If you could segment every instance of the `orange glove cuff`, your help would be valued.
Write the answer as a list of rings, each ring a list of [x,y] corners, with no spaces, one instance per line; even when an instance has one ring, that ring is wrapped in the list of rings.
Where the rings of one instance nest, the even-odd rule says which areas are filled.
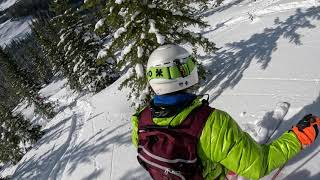
[[[309,127],[302,128],[304,129],[302,130],[297,127],[298,126],[293,127],[292,131],[294,132],[301,143],[303,145],[309,146],[310,145],[314,142],[317,136],[318,127],[319,129],[320,127],[320,118],[314,116],[315,118],[313,122],[312,121]]]
[[[314,142],[316,137],[316,133],[313,127],[308,127],[304,129],[302,130],[304,131],[300,131],[297,126],[292,129],[293,131],[294,132],[301,143],[303,145],[310,145]]]

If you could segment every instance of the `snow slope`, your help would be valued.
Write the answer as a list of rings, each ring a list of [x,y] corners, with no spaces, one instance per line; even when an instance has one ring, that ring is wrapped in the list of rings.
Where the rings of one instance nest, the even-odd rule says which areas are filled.
[[[1,0],[0,3],[0,11],[4,10],[8,8],[14,4],[17,0]]]
[[[27,33],[31,32],[30,26],[29,25],[31,22],[32,18],[31,16],[27,17],[25,17],[15,20],[9,19],[5,17],[5,14],[2,15],[2,12],[17,2],[17,0],[0,0],[0,19],[1,21],[3,17],[5,20],[3,23],[0,23],[0,46],[5,46],[5,45],[10,43],[12,39],[16,39],[23,38]]]
[[[203,12],[211,27],[199,31],[212,40],[221,48],[216,54],[202,54],[200,59],[210,72],[207,77],[207,81],[202,84],[200,94],[209,93],[212,106],[229,112],[244,130],[251,134],[257,140],[261,140],[266,132],[272,132],[272,124],[276,124],[277,119],[272,118],[276,110],[277,104],[283,101],[290,104],[290,109],[279,129],[274,134],[274,138],[290,128],[294,124],[304,115],[308,113],[320,114],[320,74],[318,68],[320,64],[318,60],[320,43],[320,2],[315,0],[231,0],[223,6]],[[1,175],[13,174],[13,179],[81,179],[85,180],[98,179],[105,180],[150,179],[146,173],[137,163],[135,148],[131,145],[130,128],[130,115],[134,112],[125,96],[130,90],[118,91],[118,85],[123,79],[119,80],[98,94],[81,96],[75,94],[66,86],[64,81],[58,81],[42,90],[42,94],[48,96],[60,105],[60,113],[45,126],[46,134],[36,145],[16,166],[1,171]],[[320,179],[319,155],[320,149],[320,139],[289,162],[277,179],[297,180],[302,179]],[[269,176],[263,179],[270,179]]]
[[[31,30],[29,24],[31,23],[32,19],[32,18],[30,15],[29,17],[25,17],[18,20],[8,20],[0,25],[0,46],[5,46],[5,45],[10,43],[13,39],[17,39],[22,38],[28,33],[32,31]]]

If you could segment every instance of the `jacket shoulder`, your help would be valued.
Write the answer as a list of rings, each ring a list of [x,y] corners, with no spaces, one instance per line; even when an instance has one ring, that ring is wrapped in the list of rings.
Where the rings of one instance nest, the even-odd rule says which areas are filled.
[[[217,123],[227,120],[227,121],[232,120],[233,120],[231,116],[226,112],[222,110],[213,108],[214,109],[208,118],[209,123],[215,123],[212,121],[215,121]]]

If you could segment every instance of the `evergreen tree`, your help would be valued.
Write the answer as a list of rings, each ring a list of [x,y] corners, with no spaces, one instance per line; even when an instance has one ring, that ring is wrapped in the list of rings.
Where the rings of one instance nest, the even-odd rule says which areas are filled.
[[[25,52],[22,57],[23,60],[26,61],[32,62],[32,68],[38,80],[41,81],[41,84],[48,84],[50,83],[52,78],[53,78],[53,69],[47,58],[44,54],[40,46],[35,40],[34,34],[30,34],[32,35],[28,35],[22,42],[22,45],[25,50]]]
[[[49,17],[38,17],[32,24],[32,30],[34,33],[38,43],[39,43],[44,54],[48,59],[50,66],[52,67],[53,73],[62,73],[64,77],[68,78],[68,82],[72,89],[81,90],[81,86],[78,82],[79,77],[73,76],[72,71],[72,65],[72,61],[66,57],[65,50],[59,46],[63,42],[61,39],[64,37],[59,35],[63,28],[59,21],[63,22],[63,18],[61,14],[52,19]],[[67,6],[61,6],[65,8]]]
[[[47,58],[44,55],[38,43],[35,41],[34,34],[27,34],[24,39],[17,40],[13,40],[12,43],[6,46],[6,49],[14,59],[18,65],[21,69],[25,69],[29,73],[25,75],[30,75],[34,83],[38,85],[38,86],[42,86],[44,84],[48,84],[53,76],[53,73],[52,68],[48,62]]]
[[[64,54],[61,48],[57,47],[57,45],[59,41],[59,36],[57,36],[58,32],[60,31],[58,28],[54,27],[52,23],[50,21],[51,17],[49,15],[47,16],[37,16],[35,22],[34,20],[31,27],[32,29],[33,34],[34,33],[36,40],[40,47],[41,51],[47,59],[49,63],[49,65],[52,69],[53,73],[57,73],[61,72],[61,73],[65,74],[70,70],[68,69],[63,69],[64,65],[65,65],[66,61],[64,61]]]
[[[110,0],[103,9],[103,13],[105,21],[103,28],[110,26],[114,33],[114,35],[108,47],[104,49],[107,59],[111,57],[116,60],[118,67],[122,70],[129,71],[129,77],[121,84],[121,88],[127,86],[131,88],[134,92],[129,94],[129,98],[133,96],[144,100],[148,91],[149,93],[145,76],[145,71],[148,58],[152,52],[160,45],[172,43],[177,44],[187,43],[191,44],[196,52],[197,47],[201,47],[207,52],[213,52],[217,49],[214,43],[210,41],[199,33],[195,33],[188,30],[187,27],[194,27],[203,28],[208,25],[198,15],[200,10],[195,8],[195,2],[188,0],[175,1],[165,0],[160,1],[156,0]],[[207,0],[202,0],[197,2],[202,6],[206,5]]]
[[[3,163],[13,163],[13,164],[17,163],[28,150],[36,141],[42,137],[43,133],[40,129],[41,128],[39,125],[33,126],[29,121],[24,119],[21,114],[13,115],[10,109],[0,104],[0,162]]]
[[[48,56],[56,72],[62,72],[67,79],[72,89],[79,91],[88,91],[97,92],[104,88],[111,83],[118,77],[115,71],[115,65],[107,61],[97,59],[98,53],[101,46],[101,39],[94,33],[94,24],[92,24],[92,15],[89,14],[81,9],[74,9],[67,0],[57,0],[52,3],[51,8],[55,15],[50,21],[46,22],[45,20],[41,19],[33,23],[33,30],[34,30],[38,40],[45,52]],[[43,28],[43,25],[47,26],[49,28]]]
[[[29,82],[36,88],[40,88],[41,84],[41,80],[39,79],[38,78],[35,71],[34,70],[33,66],[33,62],[28,60],[25,60],[25,49],[23,48],[24,44],[17,40],[13,40],[10,44],[6,46],[6,52],[8,52],[8,58],[9,56],[12,61],[13,62],[10,62],[15,64],[15,67],[19,68],[22,73],[24,73],[25,79]]]
[[[10,89],[10,87],[7,82],[4,74],[3,73],[3,69],[0,65],[0,97],[1,99],[0,104],[2,104],[6,106],[7,107],[12,108],[16,106],[18,104],[20,99],[16,96],[15,92]]]
[[[22,100],[26,99],[29,103],[29,104],[34,103],[35,106],[38,113],[44,115],[49,118],[52,118],[55,114],[53,110],[53,106],[49,102],[45,102],[44,98],[40,97],[38,93],[41,87],[37,84],[35,84],[30,74],[27,70],[23,69],[21,69],[15,61],[9,56],[7,52],[0,48],[0,64],[2,65],[4,73],[11,90]]]

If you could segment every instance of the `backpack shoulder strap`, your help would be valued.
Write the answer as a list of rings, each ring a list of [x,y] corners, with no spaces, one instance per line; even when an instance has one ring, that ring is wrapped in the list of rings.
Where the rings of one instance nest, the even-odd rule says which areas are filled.
[[[195,137],[199,138],[201,135],[202,130],[207,120],[210,115],[214,110],[214,108],[211,108],[206,100],[203,100],[201,105],[193,110],[181,124],[177,127],[175,127],[181,131],[182,131]],[[138,127],[139,130],[143,129],[148,126],[155,126],[155,125],[152,119],[152,113],[150,107],[146,107],[145,109],[141,111],[140,115],[138,117],[139,120]],[[163,128],[167,128],[169,127],[165,127]],[[173,129],[175,129],[175,128],[174,126]]]
[[[149,106],[147,107],[143,110],[141,112],[138,117],[139,121],[138,125],[138,129],[143,129],[143,127],[148,126],[154,125],[154,124],[152,120],[152,113],[150,108]]]
[[[214,108],[212,108],[209,106],[207,101],[203,100],[201,105],[193,110],[182,123],[181,126],[184,126],[189,127],[184,130],[186,133],[198,138],[201,136],[201,133],[204,126],[207,120],[210,115],[214,110]]]

